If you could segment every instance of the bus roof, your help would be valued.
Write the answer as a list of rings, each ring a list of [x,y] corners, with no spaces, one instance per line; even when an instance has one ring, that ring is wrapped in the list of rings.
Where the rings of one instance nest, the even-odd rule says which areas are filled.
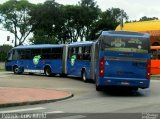
[[[75,42],[68,45],[70,46],[84,46],[91,45],[95,42],[91,41],[84,41],[80,42]]]
[[[36,48],[34,49],[39,48],[50,48],[54,47],[58,48],[59,47],[63,47],[65,45],[63,44],[41,44],[37,45],[23,45],[25,46],[21,45],[23,46],[18,46],[12,49],[33,49]]]
[[[108,36],[119,36],[132,37],[144,37],[149,38],[149,34],[145,33],[136,32],[128,31],[103,31],[101,35]]]

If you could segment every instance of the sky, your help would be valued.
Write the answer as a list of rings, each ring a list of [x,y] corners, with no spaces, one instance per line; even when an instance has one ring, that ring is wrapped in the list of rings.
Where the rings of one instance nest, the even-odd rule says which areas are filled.
[[[151,17],[158,17],[160,20],[160,0],[94,0],[97,1],[97,4],[102,11],[105,11],[106,9],[114,7],[114,8],[118,8],[122,9],[126,12],[129,17],[129,20],[140,20],[138,19],[144,16]],[[8,32],[0,30],[0,45],[7,44],[11,44],[12,39],[14,39],[14,35],[12,35]],[[54,0],[57,2],[64,5],[69,4],[77,4],[79,0]],[[47,0],[27,0],[30,2],[35,4],[40,3],[42,3],[46,1]],[[7,39],[7,35],[9,35],[11,36],[11,40],[10,41],[6,41]],[[8,0],[0,0],[0,4],[1,4],[7,1]]]

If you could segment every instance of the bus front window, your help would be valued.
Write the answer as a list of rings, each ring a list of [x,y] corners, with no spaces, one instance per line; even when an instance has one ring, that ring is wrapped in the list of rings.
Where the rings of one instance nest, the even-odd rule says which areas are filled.
[[[12,59],[12,52],[9,52],[6,59],[7,59],[7,61],[13,60]]]

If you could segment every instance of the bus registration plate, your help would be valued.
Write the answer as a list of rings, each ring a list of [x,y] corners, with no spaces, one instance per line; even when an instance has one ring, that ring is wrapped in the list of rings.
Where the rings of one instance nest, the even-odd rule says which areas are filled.
[[[128,82],[121,82],[121,85],[130,85],[130,83]]]

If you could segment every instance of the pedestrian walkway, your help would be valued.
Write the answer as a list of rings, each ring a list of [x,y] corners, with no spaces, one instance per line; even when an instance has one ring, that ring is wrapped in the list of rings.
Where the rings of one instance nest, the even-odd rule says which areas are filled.
[[[67,99],[73,96],[70,92],[66,91],[62,91],[50,89],[46,89],[30,88],[16,88],[4,87],[0,87],[0,108],[3,107],[15,106],[26,105],[33,104],[44,103],[57,101],[65,99]]]

